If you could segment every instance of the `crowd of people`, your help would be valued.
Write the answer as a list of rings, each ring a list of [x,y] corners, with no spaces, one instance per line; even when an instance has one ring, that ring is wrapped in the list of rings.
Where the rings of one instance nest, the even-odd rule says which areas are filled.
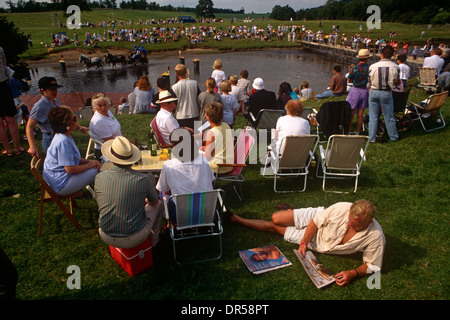
[[[156,124],[165,144],[175,146],[182,141],[185,152],[178,154],[164,164],[157,182],[152,174],[135,172],[130,167],[140,159],[140,150],[122,134],[121,125],[109,109],[112,105],[110,99],[103,93],[96,94],[90,100],[94,113],[88,128],[79,125],[72,109],[61,105],[57,98],[59,85],[54,77],[42,77],[38,82],[42,98],[32,107],[26,126],[29,155],[44,158],[43,177],[57,194],[64,195],[77,191],[88,185],[94,185],[95,195],[99,208],[99,234],[102,240],[115,247],[133,248],[150,236],[153,248],[158,243],[163,211],[161,201],[172,194],[213,190],[214,174],[230,171],[231,167],[224,169],[219,164],[234,163],[234,138],[232,131],[238,112],[242,114],[256,127],[254,116],[262,109],[285,109],[285,115],[279,118],[270,148],[281,154],[283,138],[289,135],[310,135],[310,123],[302,117],[303,101],[310,99],[323,99],[346,94],[352,110],[350,128],[356,115],[356,135],[360,132],[364,110],[369,109],[369,141],[375,142],[377,137],[377,123],[381,105],[390,141],[399,140],[393,113],[392,89],[403,89],[410,75],[405,54],[396,54],[395,49],[388,45],[381,50],[381,60],[369,66],[370,50],[360,49],[357,56],[359,62],[344,76],[340,67],[335,65],[328,91],[316,95],[306,80],[294,90],[287,81],[280,84],[278,94],[265,88],[263,79],[259,77],[250,82],[248,70],[242,70],[239,75],[226,76],[220,58],[215,61],[211,75],[205,82],[206,91],[202,91],[197,81],[188,78],[186,66],[180,63],[175,67],[176,81],[172,86],[165,77],[157,78],[157,89],[152,88],[150,80],[146,74],[140,77],[129,96],[121,99],[120,112],[126,106],[131,114],[154,113]],[[270,221],[250,220],[228,213],[229,221],[260,230],[276,232],[283,235],[286,240],[299,244],[299,251],[304,254],[307,247],[320,252],[347,254],[364,250],[363,264],[356,269],[339,273],[337,283],[341,285],[349,284],[352,280],[381,268],[385,239],[381,228],[374,218],[376,208],[369,202],[363,200],[352,203],[338,203],[328,208],[296,209],[282,204]],[[0,126],[0,139],[5,149],[2,154],[8,156],[19,155],[25,150],[20,147],[15,116],[17,110],[7,74],[3,51],[0,47],[0,89],[8,107],[1,109],[0,119],[7,123],[15,151],[13,152],[3,126]],[[423,65],[436,68],[436,77],[449,72],[448,49],[433,48]],[[83,159],[72,137],[75,130],[90,134],[95,141],[95,160]],[[208,124],[210,129],[202,133],[194,133],[196,120]],[[42,131],[42,152],[37,146],[34,134],[36,126]],[[103,162],[112,162],[111,169],[100,172]],[[205,135],[200,146],[194,136],[198,134]],[[169,211],[173,214],[175,204],[171,203]],[[332,217],[337,224],[327,224]]]

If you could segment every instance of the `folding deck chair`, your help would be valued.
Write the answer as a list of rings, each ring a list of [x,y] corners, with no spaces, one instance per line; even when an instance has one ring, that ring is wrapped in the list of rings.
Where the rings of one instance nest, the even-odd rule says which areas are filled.
[[[323,179],[323,190],[327,191],[325,187],[326,183],[326,178],[344,179],[345,178],[355,178],[354,194],[357,191],[358,179],[361,169],[362,163],[365,159],[366,152],[369,141],[368,136],[356,135],[332,135],[328,140],[327,146],[325,151],[322,146],[319,146],[320,155],[319,153],[321,168],[322,166],[323,176],[319,176],[319,166],[317,166],[316,176]],[[333,192],[342,193],[344,192],[334,191]]]
[[[38,236],[41,236],[42,232],[42,227],[43,205],[44,202],[55,202],[58,206],[72,223],[76,229],[82,228],[73,215],[73,203],[72,198],[80,197],[84,194],[81,190],[75,193],[67,195],[62,196],[57,194],[44,179],[39,171],[39,170],[42,165],[43,159],[41,158],[33,157],[30,164],[31,172],[36,179],[39,183],[41,189],[40,200],[39,221]],[[69,209],[65,206],[61,200],[66,199],[69,201]]]
[[[164,205],[165,217],[168,222],[170,236],[173,242],[173,252],[175,261],[179,264],[217,260],[221,258],[222,254],[222,243],[221,236],[223,232],[221,217],[224,210],[224,191],[217,188],[216,190],[178,195],[173,195],[168,198],[164,197]],[[202,259],[182,261],[179,259],[179,255],[176,248],[177,243],[184,240],[190,240],[207,237],[214,237],[218,238],[218,254],[213,256]],[[169,201],[173,201],[175,208],[175,221],[173,216],[169,211]],[[204,248],[193,247],[197,254],[202,252]]]
[[[272,171],[274,174],[274,192],[293,192],[295,191],[283,191],[277,190],[277,177],[290,176],[296,177],[299,176],[304,176],[304,183],[303,188],[298,192],[302,192],[306,190],[307,176],[309,173],[309,168],[319,141],[319,135],[292,135],[283,138],[281,144],[284,148],[281,154],[276,150],[270,150],[270,155],[266,159],[263,175],[266,175],[266,169],[270,161]]]
[[[216,184],[220,181],[227,181],[233,183],[233,188],[237,195],[240,201],[243,197],[242,188],[242,184],[245,180],[243,174],[242,175],[243,170],[246,166],[246,162],[253,147],[254,146],[255,138],[250,132],[245,129],[244,128],[238,138],[234,151],[234,164],[218,164],[219,169],[215,176],[214,187],[216,187]],[[225,168],[226,167],[233,167],[233,170],[230,172],[221,174],[220,172],[221,168]],[[237,185],[239,186],[239,190],[237,189]]]
[[[426,101],[423,105],[415,103],[410,101],[411,105],[408,109],[412,112],[408,114],[410,117],[415,114],[416,118],[411,120],[419,120],[423,128],[426,132],[430,132],[436,130],[444,128],[446,125],[445,121],[441,112],[441,108],[443,105],[448,95],[448,91],[440,93],[431,95]],[[442,124],[438,126],[433,128],[427,128],[425,124],[426,120],[422,119],[422,116],[427,113],[440,116],[436,120]]]

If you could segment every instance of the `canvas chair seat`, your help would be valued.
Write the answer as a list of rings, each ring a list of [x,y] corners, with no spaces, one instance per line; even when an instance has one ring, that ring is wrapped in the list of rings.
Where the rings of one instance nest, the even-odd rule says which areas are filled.
[[[436,93],[442,89],[442,84],[441,86],[442,80],[446,77],[436,77],[436,70],[435,68],[425,67],[419,67],[419,76],[418,78],[419,82],[418,87],[423,89],[427,91],[432,91]],[[418,94],[418,89],[417,91],[417,96]]]
[[[284,115],[284,110],[270,109],[263,109],[259,111],[257,115],[253,115],[250,111],[249,115],[251,119],[252,120],[250,124],[256,129],[272,129],[276,127],[276,124],[279,118]]]

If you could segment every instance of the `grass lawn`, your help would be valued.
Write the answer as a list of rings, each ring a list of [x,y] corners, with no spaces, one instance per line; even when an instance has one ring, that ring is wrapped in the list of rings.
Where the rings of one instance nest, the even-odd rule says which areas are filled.
[[[223,257],[218,261],[180,266],[173,261],[170,236],[163,230],[160,243],[153,251],[154,266],[133,279],[109,256],[108,247],[98,236],[98,214],[96,201],[86,192],[85,198],[77,201],[79,207],[74,214],[82,226],[82,230],[76,230],[54,204],[45,204],[44,210],[43,236],[37,237],[39,187],[29,170],[30,157],[27,153],[15,158],[0,157],[2,176],[0,187],[0,245],[12,260],[19,273],[17,296],[23,300],[133,299],[164,300],[409,300],[449,300],[449,238],[448,218],[449,145],[450,131],[446,128],[426,134],[417,121],[410,132],[400,132],[401,141],[371,144],[368,149],[367,160],[363,165],[357,194],[344,194],[326,193],[322,190],[322,181],[311,174],[305,193],[277,194],[273,193],[273,180],[260,176],[260,164],[251,165],[245,170],[244,195],[243,202],[237,199],[230,185],[221,185],[226,192],[226,203],[230,210],[239,215],[250,218],[269,219],[278,202],[290,203],[295,207],[328,206],[339,201],[354,201],[362,198],[372,201],[378,209],[377,219],[383,228],[387,241],[381,280],[381,289],[368,289],[365,278],[355,281],[345,288],[333,285],[320,290],[316,289],[293,252],[299,246],[285,242],[281,236],[251,230],[225,221],[223,239]],[[294,265],[261,275],[251,275],[238,255],[237,251],[269,244],[276,244]],[[151,115],[117,115],[126,137],[143,141],[146,137]],[[361,264],[361,254],[342,256],[316,254],[327,267],[337,272],[354,268]],[[69,290],[66,283],[69,275],[66,270],[71,265],[79,265],[81,272],[81,289]],[[76,131],[74,138],[83,156],[88,142],[87,136]],[[300,187],[301,179],[287,179],[282,181],[285,187]],[[209,244],[200,243],[186,249],[192,252],[209,249]],[[445,119],[450,119],[450,103],[448,99],[443,111]],[[352,181],[337,184],[338,188],[351,191]],[[418,102],[426,96],[412,92],[410,98]],[[239,116],[236,127],[244,127],[247,121]],[[319,102],[307,102],[305,106],[320,107]],[[40,135],[36,144],[40,145]]]

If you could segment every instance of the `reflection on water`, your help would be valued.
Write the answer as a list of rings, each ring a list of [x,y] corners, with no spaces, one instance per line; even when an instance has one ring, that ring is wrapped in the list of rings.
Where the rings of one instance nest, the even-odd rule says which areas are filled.
[[[214,59],[222,59],[223,69],[227,77],[234,74],[238,76],[241,70],[246,69],[249,73],[249,80],[253,81],[257,77],[263,78],[266,89],[277,92],[281,82],[289,82],[292,87],[298,87],[305,79],[310,83],[310,87],[318,93],[325,90],[332,75],[333,75],[333,66],[340,63],[344,74],[348,71],[348,62],[336,61],[332,56],[324,54],[291,49],[287,50],[273,50],[204,54],[188,54],[184,55],[186,65],[189,70],[190,78],[198,81],[201,91],[205,90],[205,80],[211,76]],[[66,72],[62,72],[58,64],[51,67],[45,67],[31,68],[32,84],[28,94],[39,94],[37,80],[43,76],[54,76],[64,87],[59,89],[59,93],[80,92],[132,92],[133,84],[141,75],[145,74],[149,76],[152,85],[156,87],[156,79],[170,68],[171,84],[175,81],[174,67],[179,63],[179,57],[175,55],[158,55],[150,56],[148,65],[119,67],[114,68],[105,63],[103,69],[84,70],[82,65],[68,66]],[[200,72],[195,75],[193,59],[200,59]]]

